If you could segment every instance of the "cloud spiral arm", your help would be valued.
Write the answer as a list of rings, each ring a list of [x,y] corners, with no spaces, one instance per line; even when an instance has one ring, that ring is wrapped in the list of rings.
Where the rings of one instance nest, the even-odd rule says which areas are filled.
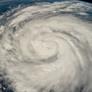
[[[1,17],[6,20],[4,25],[1,25],[0,30],[0,62],[0,66],[2,70],[4,69],[7,73],[7,77],[11,78],[12,84],[13,88],[14,87],[16,92],[55,92],[91,92],[92,90],[92,83],[91,74],[92,60],[91,58],[92,54],[91,50],[92,44],[92,35],[91,30],[92,22],[87,19],[89,19],[87,11],[91,9],[89,5],[85,6],[82,2],[76,2],[76,7],[73,2],[72,4],[69,2],[60,2],[62,3],[58,3],[38,5],[29,6],[22,9],[18,10],[14,13],[7,16],[5,15]],[[87,7],[85,8],[86,10],[85,11],[83,7]],[[84,18],[81,17],[83,16]]]

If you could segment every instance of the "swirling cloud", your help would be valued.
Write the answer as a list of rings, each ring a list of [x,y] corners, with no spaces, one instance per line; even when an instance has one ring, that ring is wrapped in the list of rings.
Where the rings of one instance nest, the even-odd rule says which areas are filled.
[[[3,71],[0,72],[6,71],[6,77],[7,77],[12,81],[11,85],[13,86],[15,92],[91,92],[92,90],[92,80],[91,76],[92,58],[91,60],[92,53],[91,49],[92,45],[92,34],[91,29],[92,23],[89,11],[91,11],[92,9],[90,4],[77,1],[71,2],[66,1],[64,2],[53,3],[43,4],[39,4],[26,7],[11,11],[1,16],[0,20],[2,20],[0,28],[0,60],[0,66]]]

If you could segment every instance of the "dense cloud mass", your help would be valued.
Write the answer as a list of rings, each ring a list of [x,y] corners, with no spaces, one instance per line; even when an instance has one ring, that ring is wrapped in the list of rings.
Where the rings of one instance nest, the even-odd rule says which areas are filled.
[[[21,7],[21,6],[17,8],[7,12],[0,16],[0,92],[92,92],[92,38],[92,5],[87,3],[76,1],[62,1],[64,2],[45,3],[41,3],[24,7]]]

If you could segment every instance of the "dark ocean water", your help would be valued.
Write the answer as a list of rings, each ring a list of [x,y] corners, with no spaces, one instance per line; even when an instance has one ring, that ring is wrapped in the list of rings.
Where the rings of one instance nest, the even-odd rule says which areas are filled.
[[[25,5],[34,4],[38,2],[48,2],[52,3],[56,1],[63,1],[61,0],[1,0],[0,3],[0,13],[2,13],[6,11],[12,9],[10,8],[14,8],[18,6],[19,5]]]
[[[20,5],[25,5],[34,4],[40,2],[40,3],[43,2],[47,2],[51,3],[55,2],[66,1],[64,0],[0,0],[0,14],[1,14],[7,11]],[[90,0],[80,0],[83,1],[90,2],[91,4],[92,1]],[[68,0],[71,1],[77,1],[75,0]]]

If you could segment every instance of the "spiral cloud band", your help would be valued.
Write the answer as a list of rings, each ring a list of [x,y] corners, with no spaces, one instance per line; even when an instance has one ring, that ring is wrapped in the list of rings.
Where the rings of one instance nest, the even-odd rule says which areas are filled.
[[[88,11],[92,11],[92,5],[91,5],[87,3],[76,1],[71,2],[67,1],[62,1],[64,2],[47,3],[31,5],[26,7],[20,7],[16,9],[14,9],[0,16],[0,75],[2,75],[1,79],[0,80],[5,79],[5,81],[10,81],[8,82],[4,82],[9,86],[7,87],[3,87],[3,90],[9,90],[7,91],[2,91],[2,88],[0,92],[92,92],[92,50],[92,22],[92,18]]]

